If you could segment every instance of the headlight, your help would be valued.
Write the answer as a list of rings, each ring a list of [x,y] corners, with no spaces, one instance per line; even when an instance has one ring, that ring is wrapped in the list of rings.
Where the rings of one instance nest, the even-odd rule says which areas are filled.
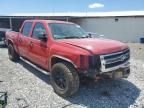
[[[88,69],[89,67],[89,56],[85,55],[80,55],[80,65],[81,69]]]
[[[99,72],[101,65],[100,56],[98,55],[94,55],[90,56],[86,55],[80,55],[80,67],[83,69],[97,69]]]

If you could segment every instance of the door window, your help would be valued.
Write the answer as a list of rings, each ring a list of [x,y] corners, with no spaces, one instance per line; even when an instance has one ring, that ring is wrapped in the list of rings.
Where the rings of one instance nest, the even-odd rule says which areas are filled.
[[[46,35],[46,31],[43,24],[41,23],[36,23],[36,24],[33,31],[32,36],[32,38],[39,39],[39,37],[42,37],[45,33]]]

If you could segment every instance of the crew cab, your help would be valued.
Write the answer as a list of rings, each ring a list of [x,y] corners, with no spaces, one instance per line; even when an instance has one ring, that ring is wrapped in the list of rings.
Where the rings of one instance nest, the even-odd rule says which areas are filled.
[[[113,40],[101,38],[93,38],[89,35],[78,25],[73,23],[61,21],[49,20],[25,20],[19,32],[10,31],[6,33],[6,37],[8,45],[8,52],[10,60],[15,61],[22,57],[30,61],[36,65],[50,72],[50,80],[54,90],[57,94],[63,97],[67,97],[73,95],[79,88],[80,77],[83,76],[94,77],[92,78],[98,77],[107,76],[111,78],[127,78],[130,73],[129,58],[130,60],[130,51],[129,47],[125,44],[121,42]]]

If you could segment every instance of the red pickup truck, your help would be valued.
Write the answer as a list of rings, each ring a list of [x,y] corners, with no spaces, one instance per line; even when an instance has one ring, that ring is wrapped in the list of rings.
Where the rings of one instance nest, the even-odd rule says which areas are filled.
[[[125,44],[118,41],[100,38],[93,38],[89,35],[78,25],[73,23],[60,21],[44,20],[26,20],[23,24],[21,28],[19,33],[12,31],[6,32],[6,37],[8,45],[8,52],[10,60],[15,61],[22,57],[28,60],[46,70],[50,73],[50,79],[55,92],[59,95],[63,97],[71,96],[73,94],[78,90],[79,86],[79,81],[80,77],[84,76],[95,77],[108,76],[111,78],[127,78],[130,73],[129,61],[130,57],[130,51],[129,47]]]

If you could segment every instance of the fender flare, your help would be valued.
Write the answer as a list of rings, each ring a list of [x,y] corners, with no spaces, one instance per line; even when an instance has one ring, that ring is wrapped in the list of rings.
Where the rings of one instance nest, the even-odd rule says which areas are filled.
[[[51,66],[51,62],[52,58],[56,57],[57,58],[61,59],[70,63],[76,68],[77,68],[77,65],[71,60],[65,57],[58,55],[53,55],[50,57],[49,68],[50,72],[52,67]]]
[[[7,40],[7,44],[9,44],[9,40],[12,44],[14,44],[13,40],[8,38]]]

